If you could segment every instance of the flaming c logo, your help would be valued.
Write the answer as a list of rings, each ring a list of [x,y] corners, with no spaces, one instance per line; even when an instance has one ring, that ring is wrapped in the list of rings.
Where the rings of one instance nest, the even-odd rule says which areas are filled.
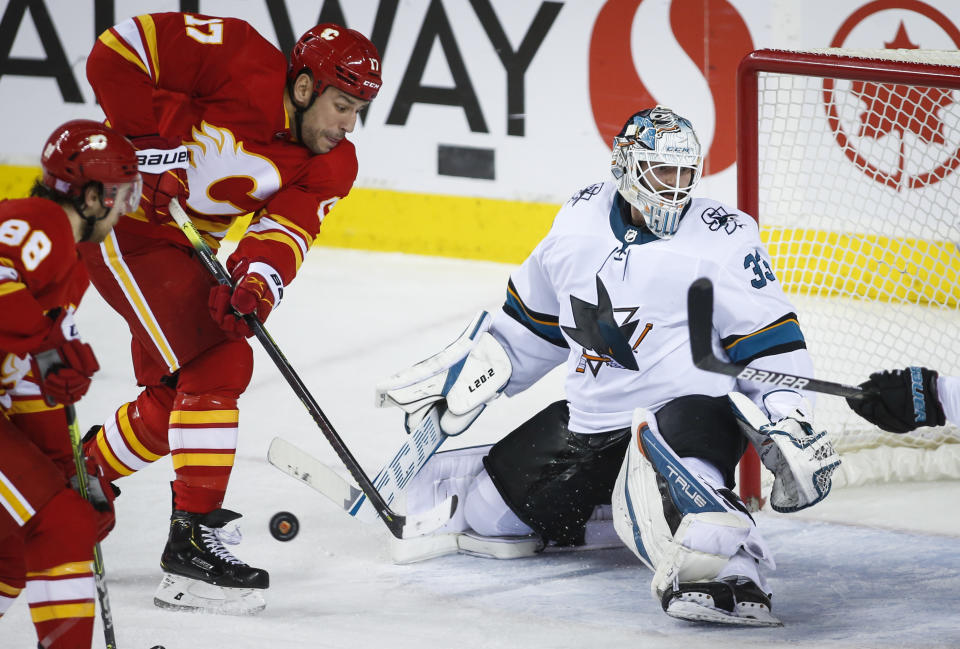
[[[706,157],[704,175],[718,173],[736,161],[736,70],[740,60],[754,48],[749,31],[742,17],[728,0],[672,0],[669,12],[671,29],[678,43],[704,75],[712,95],[715,111],[714,137]],[[631,50],[631,32],[634,16],[644,0],[608,0],[599,13],[592,32],[589,57],[589,91],[594,118],[600,134],[609,143],[628,116],[641,108],[652,107],[659,102],[646,87],[634,65]],[[661,29],[666,26],[648,25],[649,30]],[[685,113],[682,106],[673,107],[681,114]]]
[[[942,152],[949,143],[945,139],[941,111],[954,102],[953,91],[896,84],[865,82],[860,81],[851,83],[848,91],[860,101],[862,109],[855,124],[847,121],[847,130],[837,108],[839,91],[831,78],[823,81],[823,99],[828,121],[837,143],[848,158],[869,177],[898,191],[926,186],[940,181],[952,173],[960,163],[960,143],[955,143],[958,148],[944,159],[940,154],[934,168],[909,174],[905,168],[907,146],[924,146]],[[830,47],[842,47],[853,29],[872,15],[884,10],[897,9],[915,12],[936,23],[960,50],[960,30],[944,15],[932,7],[918,0],[874,0],[856,11],[841,25]],[[872,163],[856,146],[869,139],[878,140],[887,137],[899,137],[899,153],[896,168]],[[922,44],[912,43],[906,25],[902,22],[890,41],[883,44],[888,49],[919,49]]]

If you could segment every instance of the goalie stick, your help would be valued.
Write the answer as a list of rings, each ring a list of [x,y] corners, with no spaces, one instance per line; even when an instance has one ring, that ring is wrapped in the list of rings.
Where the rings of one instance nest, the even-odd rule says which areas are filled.
[[[317,425],[340,459],[392,534],[398,538],[403,538],[407,523],[406,517],[392,510],[373,484],[334,428],[298,375],[263,325],[255,316],[248,314],[243,316],[246,322]],[[178,202],[175,198],[170,203],[170,213],[194,249],[203,264],[221,285],[231,285],[231,278]],[[450,501],[447,518],[453,517],[458,501],[454,496]],[[423,534],[433,531],[422,527],[417,533]]]
[[[324,463],[282,438],[274,438],[268,452],[268,461],[282,471],[301,481],[322,494],[350,515],[367,522],[376,520],[376,510],[363,492],[352,485]],[[439,429],[439,417],[434,408],[407,437],[392,458],[381,469],[373,480],[375,487],[388,504],[391,504],[447,438]],[[449,519],[450,506],[445,501],[427,512],[407,517],[407,526],[413,531],[421,530],[433,531]]]
[[[363,492],[355,487],[318,459],[281,438],[275,438],[270,445],[268,460],[274,466],[318,491],[351,515],[366,522],[371,522],[377,518],[376,510]],[[396,497],[436,451],[447,437],[440,431],[437,412],[431,411],[410,434],[394,455],[375,476],[372,482],[387,504],[392,504]],[[436,512],[431,511],[422,516],[429,521],[450,508],[441,503]],[[418,522],[414,526],[422,526],[423,522]],[[412,524],[408,516],[408,525]]]
[[[739,379],[772,384],[787,388],[799,389],[850,398],[862,398],[866,394],[860,387],[826,381],[789,374],[757,369],[724,361],[714,355],[712,344],[713,288],[712,282],[707,278],[700,278],[692,283],[688,291],[688,325],[691,351],[694,364],[702,370],[729,375]]]

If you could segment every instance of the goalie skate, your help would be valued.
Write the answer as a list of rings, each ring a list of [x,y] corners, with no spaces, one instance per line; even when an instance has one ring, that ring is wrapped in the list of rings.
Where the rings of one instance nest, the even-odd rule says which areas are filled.
[[[782,626],[782,622],[772,615],[769,596],[750,580],[731,578],[718,581],[681,583],[664,593],[662,604],[664,611],[672,617],[689,621],[744,626]]]
[[[264,590],[248,588],[230,588],[218,586],[179,575],[166,573],[154,596],[154,604],[159,607],[170,610],[213,613],[228,615],[252,615],[264,610],[266,606]]]

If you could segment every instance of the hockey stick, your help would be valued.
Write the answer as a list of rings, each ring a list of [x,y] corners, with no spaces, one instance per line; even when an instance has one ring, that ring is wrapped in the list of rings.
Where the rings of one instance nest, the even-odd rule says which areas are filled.
[[[108,594],[101,548],[99,542],[94,545],[94,579],[99,601],[104,633],[106,649],[116,649],[116,641],[111,608]],[[65,405],[64,409],[76,472],[77,485],[81,496],[90,503],[88,477],[82,449],[82,438],[77,420],[76,411],[74,405]],[[34,355],[38,370],[41,376],[46,376],[49,371],[63,363],[57,350],[52,349]],[[55,404],[52,398],[44,395],[44,401],[51,406]]]
[[[94,567],[95,583],[99,601],[106,649],[116,649],[116,640],[111,607],[105,577],[105,572],[101,548],[99,542],[94,545]],[[83,456],[81,435],[74,405],[68,405],[64,407],[66,415],[76,471],[77,481],[81,497],[89,501],[88,490],[87,471]]]
[[[276,438],[272,441],[268,454],[268,461],[282,471],[303,482],[325,496],[349,514],[367,523],[376,519],[376,511],[364,493],[356,488],[319,460],[281,438]],[[437,412],[433,408],[410,434],[390,460],[377,473],[373,483],[388,504],[392,504],[396,497],[434,454],[447,437],[440,430]]]
[[[706,278],[700,278],[692,283],[688,291],[688,324],[691,349],[694,364],[702,370],[729,375],[742,380],[778,385],[782,387],[807,390],[849,398],[862,398],[866,393],[860,387],[826,381],[789,374],[757,369],[724,361],[714,355],[712,344],[713,289],[712,282]]]
[[[408,525],[406,517],[393,511],[382,497],[345,444],[302,381],[260,321],[254,315],[246,314],[244,319],[319,428],[392,534],[402,539],[405,528],[424,534],[432,530],[420,526]],[[170,213],[193,247],[203,264],[221,285],[231,285],[231,278],[215,256],[211,249],[177,201],[173,199],[170,203]],[[454,495],[449,502],[447,518],[453,517],[458,501]]]

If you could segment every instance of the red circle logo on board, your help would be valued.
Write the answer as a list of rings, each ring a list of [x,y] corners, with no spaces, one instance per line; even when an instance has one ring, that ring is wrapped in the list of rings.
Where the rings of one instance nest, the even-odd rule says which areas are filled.
[[[669,9],[669,24],[638,24],[637,29],[656,31],[670,29],[679,45],[704,76],[711,93],[714,107],[714,135],[705,159],[704,176],[720,172],[736,161],[736,70],[740,60],[755,47],[744,19],[728,0],[672,0]],[[631,40],[635,16],[645,0],[607,0],[597,15],[591,36],[589,54],[589,89],[592,111],[600,136],[609,144],[631,114],[645,108],[651,108],[660,103],[648,89],[634,63]],[[689,110],[685,106],[670,106],[680,115],[689,116]],[[670,57],[662,56],[654,64],[661,66],[670,66]]]
[[[833,79],[823,79],[824,108],[835,139],[848,159],[872,179],[899,191],[932,185],[950,175],[960,164],[960,144],[946,141],[943,111],[957,102],[953,90],[899,84],[855,81],[840,89]],[[935,23],[960,50],[960,30],[938,10],[918,0],[876,0],[861,7],[846,19],[833,39],[831,47],[852,47],[846,44],[854,29],[879,13],[890,10],[908,11]],[[922,49],[925,44],[911,36],[911,20],[901,20],[888,41],[874,45],[878,49]],[[855,116],[839,110],[843,93],[848,93],[860,102]],[[919,157],[928,162],[926,169],[912,168],[908,162],[915,148],[924,148]],[[888,152],[895,147],[895,161],[878,159],[876,152]]]

